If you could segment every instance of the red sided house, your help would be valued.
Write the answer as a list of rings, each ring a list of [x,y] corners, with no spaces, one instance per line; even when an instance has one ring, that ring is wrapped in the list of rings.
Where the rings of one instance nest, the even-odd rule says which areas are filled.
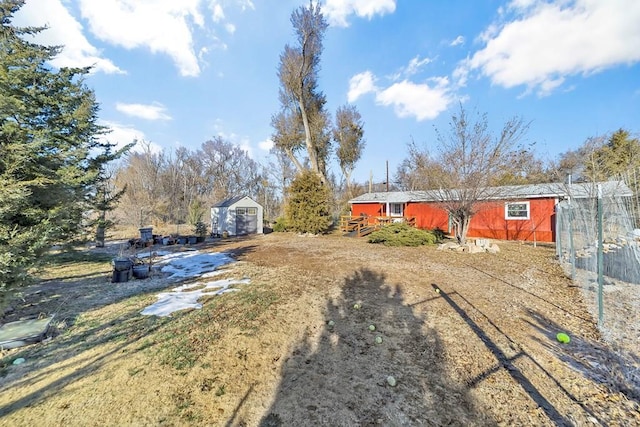
[[[543,242],[555,242],[555,218],[556,206],[560,201],[574,199],[596,198],[598,193],[598,185],[602,194],[608,197],[631,197],[633,192],[622,182],[609,181],[596,184],[592,183],[566,184],[557,183],[496,187],[484,192],[487,196],[476,205],[476,213],[471,219],[467,236],[478,238],[490,238],[502,240],[519,240]],[[448,213],[442,204],[449,201],[443,191],[430,190],[426,191],[383,192],[367,193],[350,200],[352,220],[366,218],[366,223],[372,226],[390,222],[407,221],[422,229],[433,229],[438,228],[449,233],[453,232]]]

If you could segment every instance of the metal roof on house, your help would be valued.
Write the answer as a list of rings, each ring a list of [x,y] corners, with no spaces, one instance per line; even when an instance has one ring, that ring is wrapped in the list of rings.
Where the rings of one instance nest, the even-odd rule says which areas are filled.
[[[623,181],[606,181],[597,183],[579,183],[569,184],[559,183],[537,184],[492,187],[480,191],[483,200],[506,200],[510,199],[555,198],[595,198],[598,194],[599,185],[603,196],[629,197],[634,194]],[[367,193],[349,200],[349,203],[397,203],[420,202],[431,202],[447,200],[459,190],[444,191],[440,190],[427,190],[425,191],[409,191],[377,192]]]
[[[241,195],[243,196],[238,196],[227,199],[213,205],[212,207],[229,207],[234,204],[248,196]]]

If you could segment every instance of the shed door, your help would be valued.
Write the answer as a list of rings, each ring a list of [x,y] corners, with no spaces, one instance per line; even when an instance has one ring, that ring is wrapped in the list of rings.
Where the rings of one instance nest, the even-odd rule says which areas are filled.
[[[249,207],[245,208],[239,206],[236,210],[236,235],[253,234],[257,233],[257,208],[253,207]]]

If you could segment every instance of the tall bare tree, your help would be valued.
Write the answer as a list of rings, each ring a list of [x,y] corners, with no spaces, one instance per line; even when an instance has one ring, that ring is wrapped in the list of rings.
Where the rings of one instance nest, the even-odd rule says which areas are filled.
[[[413,159],[422,162],[415,164],[421,168],[420,173],[429,189],[436,195],[443,208],[447,211],[454,226],[455,237],[460,243],[465,244],[470,221],[483,201],[501,197],[500,188],[495,186],[525,149],[520,142],[527,132],[529,124],[524,122],[522,118],[516,117],[509,119],[504,125],[499,135],[495,136],[490,131],[486,114],[479,114],[472,120],[461,104],[460,111],[452,116],[449,132],[445,134],[437,132],[437,148],[433,154],[425,150],[421,152],[417,147],[413,146]]]
[[[173,223],[198,222],[206,213],[206,205],[237,195],[246,195],[264,200],[266,196],[263,187],[265,180],[261,166],[249,156],[246,151],[219,136],[203,143],[197,151],[181,147],[172,152],[167,151],[153,152],[148,143],[141,143],[141,152],[131,154],[118,172],[116,181],[119,188],[127,187],[127,191],[122,200],[119,212],[122,221],[129,224],[164,223]]]
[[[365,145],[364,137],[364,128],[361,116],[354,105],[346,105],[338,108],[336,115],[335,125],[333,131],[333,139],[336,143],[336,153],[339,165],[344,176],[347,193],[350,193],[351,185],[350,179],[356,163],[360,159]]]
[[[408,155],[400,164],[394,178],[395,184],[400,190],[404,191],[425,190],[439,188],[441,180],[439,176],[445,173],[440,163],[434,158],[425,147],[419,147],[413,139],[407,146]]]
[[[217,201],[242,194],[254,197],[258,196],[262,179],[261,169],[257,162],[251,158],[247,152],[238,146],[218,136],[211,140],[204,142],[196,154],[204,164],[202,172],[211,202]]]
[[[120,221],[129,225],[143,226],[153,221],[165,219],[167,205],[162,185],[161,175],[165,167],[165,157],[163,153],[157,153],[153,151],[150,143],[145,141],[136,141],[139,151],[130,153],[124,160],[115,174],[115,184],[118,189],[126,188],[127,190],[121,199],[116,212]]]
[[[326,98],[317,88],[324,34],[328,25],[321,11],[319,3],[310,1],[308,8],[301,6],[292,13],[291,22],[295,31],[297,44],[293,46],[287,44],[280,56],[278,75],[281,84],[279,94],[281,105],[281,111],[272,117],[272,124],[275,130],[273,138],[276,147],[288,155],[299,171],[304,170],[304,162],[296,156],[304,148],[311,170],[319,175],[322,181],[326,183],[326,166],[330,145],[330,138],[327,131],[330,120],[324,109]]]

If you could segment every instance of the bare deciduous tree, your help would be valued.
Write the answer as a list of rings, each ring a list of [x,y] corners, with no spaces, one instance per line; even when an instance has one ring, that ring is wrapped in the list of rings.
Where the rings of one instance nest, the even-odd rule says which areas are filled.
[[[280,81],[280,93],[281,111],[272,117],[272,124],[275,131],[273,138],[276,147],[288,155],[299,171],[304,170],[303,162],[295,155],[304,148],[311,169],[321,177],[322,181],[326,183],[326,163],[330,145],[330,138],[326,130],[329,125],[329,119],[324,109],[326,99],[317,87],[324,34],[328,25],[321,12],[319,3],[314,4],[311,0],[308,7],[300,7],[292,13],[291,20],[297,39],[297,46],[286,45],[280,59],[278,74]]]
[[[438,147],[433,155],[425,150],[421,152],[415,145],[410,147],[410,161],[419,169],[419,173],[426,185],[421,189],[430,189],[437,197],[443,208],[447,211],[454,226],[455,237],[461,243],[465,243],[470,220],[476,212],[481,203],[486,200],[500,198],[500,188],[495,186],[519,156],[524,149],[520,142],[528,130],[529,124],[518,117],[511,118],[504,125],[499,135],[495,137],[490,131],[486,114],[478,114],[475,120],[471,120],[461,104],[460,111],[452,116],[449,134],[437,133]]]
[[[154,153],[148,143],[142,143],[142,152],[131,154],[118,172],[117,181],[119,188],[128,187],[119,211],[124,222],[141,226],[150,222],[186,223],[204,215],[203,207],[232,196],[247,195],[256,198],[264,195],[263,188],[265,180],[260,165],[249,157],[248,153],[236,145],[217,137],[202,144],[199,150],[193,151],[183,147],[171,152]]]

